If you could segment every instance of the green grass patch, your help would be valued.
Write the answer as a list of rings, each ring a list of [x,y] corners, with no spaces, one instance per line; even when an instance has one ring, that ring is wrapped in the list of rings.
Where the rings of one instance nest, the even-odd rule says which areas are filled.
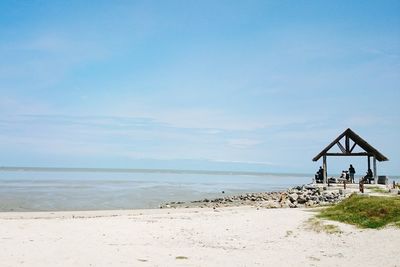
[[[371,187],[367,189],[371,190],[372,192],[381,193],[387,193],[389,192],[385,189],[378,187]]]
[[[400,228],[400,197],[389,197],[365,196],[353,194],[350,197],[335,205],[322,210],[320,214],[317,217],[348,223],[364,228],[380,228],[389,224],[393,224]]]

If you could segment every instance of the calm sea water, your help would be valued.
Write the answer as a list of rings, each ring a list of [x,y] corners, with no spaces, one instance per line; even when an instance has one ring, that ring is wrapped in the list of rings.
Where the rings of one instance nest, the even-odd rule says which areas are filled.
[[[60,171],[14,171],[0,170],[0,211],[44,211],[67,210],[93,210],[147,208],[156,208],[162,203],[170,201],[188,201],[248,192],[271,191],[283,190],[291,186],[312,182],[310,176],[300,175],[265,174],[247,175],[212,173],[195,174],[191,173],[169,172],[144,173],[136,172],[103,172],[97,171],[93,172],[87,171],[82,172]]]
[[[47,211],[70,210],[94,210],[117,209],[156,208],[162,203],[172,201],[186,201],[217,197],[248,192],[279,191],[293,186],[310,183],[312,175],[289,174],[261,174],[247,175],[231,173],[183,173],[178,171],[158,172],[118,172],[84,171],[80,172],[62,171],[18,171],[0,170],[0,211]]]

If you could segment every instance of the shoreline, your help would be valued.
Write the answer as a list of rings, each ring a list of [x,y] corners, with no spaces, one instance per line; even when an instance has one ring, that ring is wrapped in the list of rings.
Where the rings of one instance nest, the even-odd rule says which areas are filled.
[[[168,208],[204,208],[209,207],[213,208],[224,207],[255,206],[266,208],[284,208],[288,207],[292,208],[303,207],[312,207],[335,203],[348,196],[347,192],[336,190],[327,190],[320,186],[312,185],[302,185],[293,187],[280,191],[255,192],[238,194],[227,194],[223,191],[216,196],[209,198],[185,201],[177,201],[163,202],[161,201],[153,207],[136,207],[103,209],[100,204],[99,208],[77,209],[61,209],[55,210],[51,209],[35,210],[17,210],[10,208],[2,207],[0,213],[25,212],[27,213],[32,212],[71,212],[84,211],[129,210],[163,209]]]
[[[16,220],[23,219],[21,220],[38,219],[78,219],[101,218],[107,218],[129,216],[139,216],[146,215],[163,214],[178,213],[181,211],[193,212],[197,212],[199,210],[196,208],[180,209],[173,209],[147,208],[145,209],[127,209],[105,210],[87,210],[65,211],[20,211],[0,212],[0,220]],[[231,207],[234,208],[241,208],[239,207]]]
[[[223,198],[227,196],[233,196],[237,194],[278,191],[282,191],[293,186],[310,183],[311,178],[307,177],[281,176],[273,175],[264,177],[221,175],[173,175],[169,174],[139,173],[130,174],[124,173],[88,173],[53,172],[46,173],[36,172],[0,172],[0,211],[8,212],[17,211],[63,211],[94,210],[136,209],[157,208],[168,202],[190,202],[205,199]]]
[[[228,194],[240,194],[246,192],[271,191],[284,190],[288,187],[305,183],[309,180],[303,177],[278,177],[274,176],[268,177],[221,175],[196,175],[140,173],[129,174],[125,173],[66,173],[62,172],[56,173],[14,172],[10,175],[0,172],[0,211],[45,211],[68,210],[117,209],[158,208],[160,204],[170,201],[190,201],[205,198],[213,198],[225,196],[220,192],[224,191]]]
[[[329,205],[339,202],[350,195],[351,193],[358,192],[358,184],[348,184],[347,189],[343,189],[343,185],[338,184],[329,186],[321,184],[309,184],[305,185],[292,187],[285,190],[279,191],[254,192],[238,194],[225,194],[223,191],[216,196],[208,198],[198,199],[197,200],[161,202],[150,207],[103,208],[101,205],[97,208],[71,209],[32,209],[17,209],[11,208],[7,209],[5,205],[0,209],[0,214],[25,213],[49,213],[64,212],[68,213],[79,212],[106,212],[118,210],[122,211],[137,210],[152,210],[178,208],[210,208],[231,207],[250,206],[262,208],[300,208],[305,207],[310,208]],[[365,189],[367,194],[371,192],[370,187],[374,188],[379,187],[385,190],[389,190],[390,186],[378,185],[365,185]]]

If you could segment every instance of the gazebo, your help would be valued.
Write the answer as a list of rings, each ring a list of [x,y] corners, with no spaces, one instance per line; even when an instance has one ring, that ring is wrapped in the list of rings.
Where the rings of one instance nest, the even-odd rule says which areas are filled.
[[[374,182],[377,183],[377,170],[376,161],[388,161],[389,159],[369,144],[363,139],[349,128],[348,128],[333,141],[316,156],[313,159],[313,161],[318,161],[323,156],[323,177],[324,183],[327,183],[327,156],[363,156],[367,157],[368,170],[371,168],[371,156],[373,159],[373,168]],[[340,152],[329,152],[336,144],[340,150]],[[356,146],[357,146],[363,150],[362,152],[353,152]]]

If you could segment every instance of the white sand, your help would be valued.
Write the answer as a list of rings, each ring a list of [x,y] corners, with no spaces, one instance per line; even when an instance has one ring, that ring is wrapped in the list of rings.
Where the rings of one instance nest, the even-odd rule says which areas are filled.
[[[305,229],[304,222],[314,215],[309,209],[260,209],[245,207],[238,208],[226,208],[215,211],[208,209],[150,210],[40,213],[0,213],[0,266],[7,266],[399,266],[400,229],[388,228],[381,230],[360,230],[348,225],[336,223],[344,233],[340,234],[319,233]],[[188,257],[184,259],[176,258],[180,256]]]

